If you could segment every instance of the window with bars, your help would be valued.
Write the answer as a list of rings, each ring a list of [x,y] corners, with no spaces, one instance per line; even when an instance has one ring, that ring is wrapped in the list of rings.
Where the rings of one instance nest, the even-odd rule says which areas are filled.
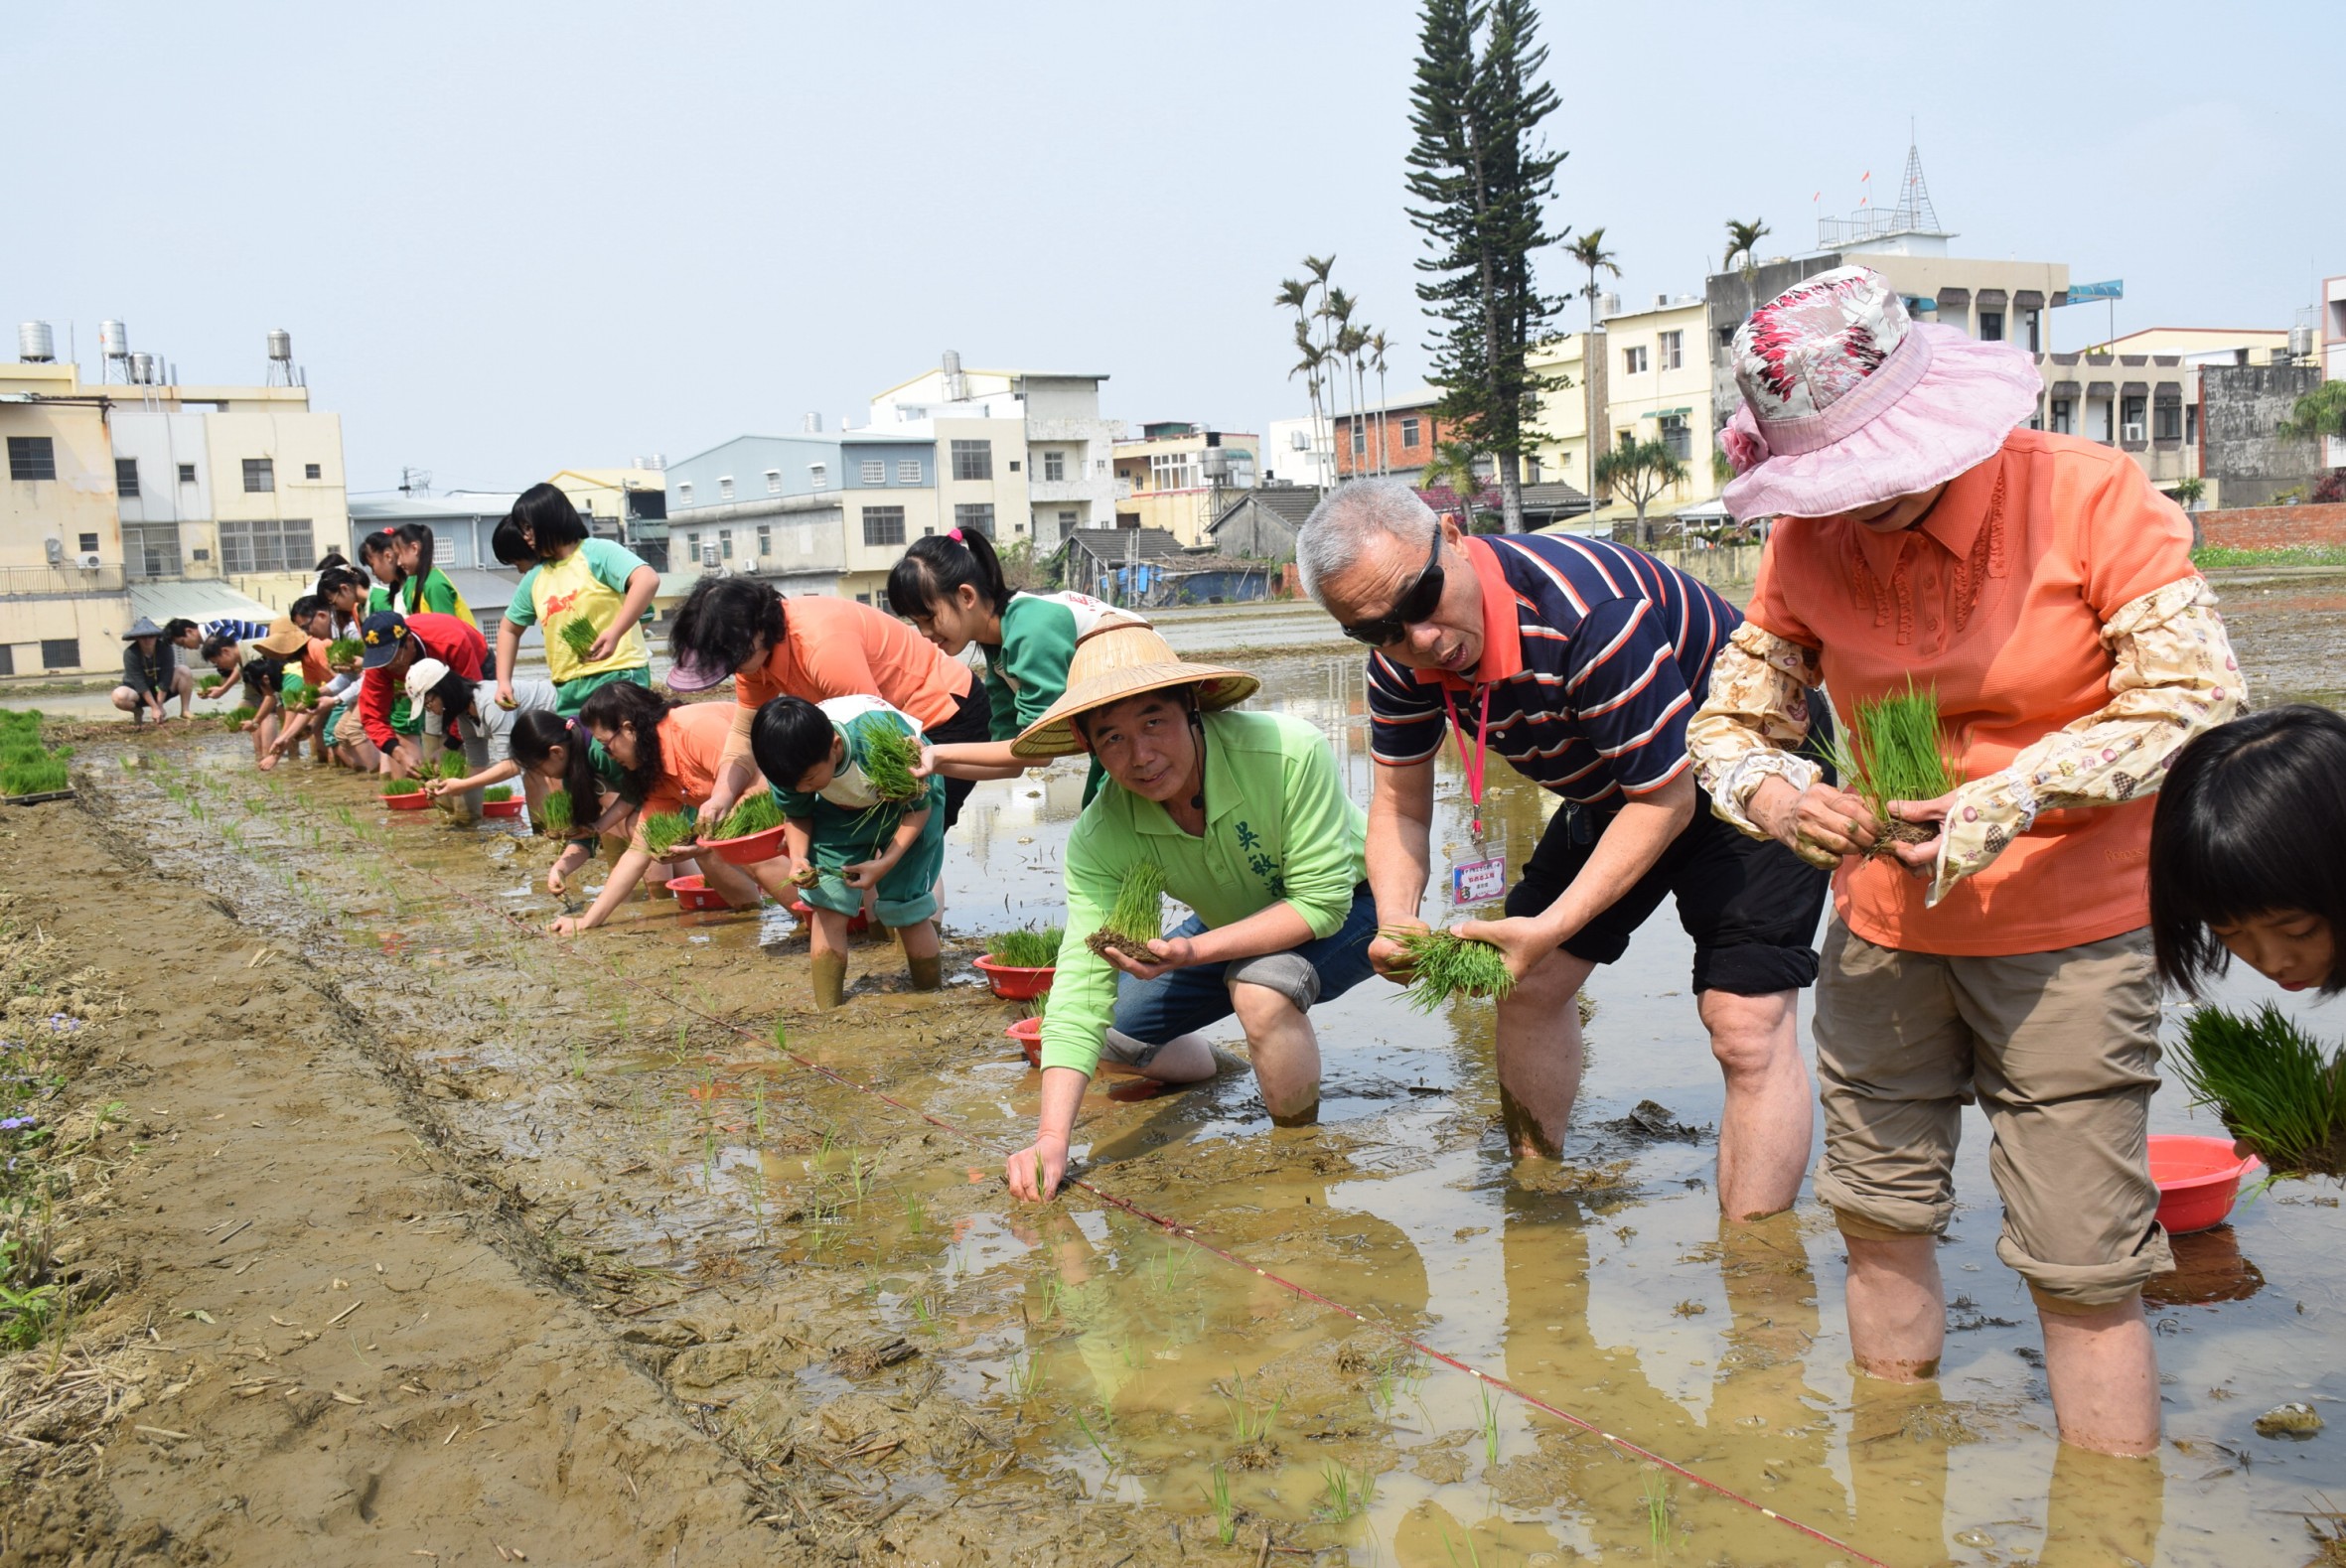
[[[923,467],[919,458],[901,459],[897,465],[897,481],[898,485],[919,486],[923,484]]]
[[[2158,398],[2153,405],[2153,438],[2159,441],[2181,441],[2183,433],[2182,405],[2179,394],[2174,398]]]
[[[902,545],[906,537],[905,507],[899,505],[889,506],[866,506],[861,509],[863,541],[867,546],[881,546]]]
[[[1351,422],[1350,434],[1351,452],[1355,457],[1365,456],[1367,445],[1366,425],[1361,421],[1356,419]]]
[[[763,559],[772,553],[772,525],[759,525],[757,529],[757,548],[759,557]]]
[[[1058,451],[1046,451],[1043,455],[1043,478],[1047,481],[1056,482],[1065,480],[1066,475],[1066,455]]]
[[[726,560],[732,559],[734,555],[733,531],[728,528],[718,530],[720,558]]]
[[[231,573],[249,573],[305,570],[317,556],[312,544],[312,522],[306,519],[222,519],[218,526],[222,570]]]
[[[993,479],[991,444],[983,440],[956,440],[951,442],[953,477],[955,481],[984,481]]]
[[[1400,422],[1400,444],[1403,449],[1414,449],[1419,445],[1420,435],[1420,421],[1414,417],[1404,417]]]
[[[1684,360],[1683,342],[1684,332],[1675,330],[1659,334],[1659,349],[1661,368],[1671,370],[1682,368]]]
[[[140,496],[139,479],[137,461],[133,458],[116,458],[115,463],[117,493],[119,498],[135,499]]]
[[[953,506],[955,527],[982,533],[990,540],[995,537],[994,506],[990,503],[957,503]]]
[[[72,669],[80,666],[79,642],[76,638],[40,640],[44,670]]]
[[[1623,350],[1625,373],[1631,375],[1644,374],[1649,368],[1649,351],[1645,345],[1627,347]]]
[[[883,487],[886,483],[886,464],[884,460],[867,460],[860,463],[860,476],[862,484],[869,487]]]
[[[126,572],[132,576],[154,578],[180,575],[181,553],[177,524],[148,523],[143,525],[125,525],[123,529],[123,551]]]
[[[812,492],[821,492],[827,490],[828,477],[826,464],[819,462],[808,464],[809,486]]]
[[[316,481],[322,479],[322,468],[320,464],[311,463],[304,466],[304,479],[312,481]]]
[[[17,481],[53,481],[57,478],[54,451],[53,438],[45,436],[11,436],[7,438],[10,479]],[[73,662],[77,663],[77,651]]]
[[[1659,420],[1661,441],[1672,456],[1682,461],[1690,457],[1691,449],[1690,425],[1687,417],[1682,414],[1665,414]]]
[[[193,484],[197,482],[196,464],[188,463],[177,464],[179,484]]]
[[[243,491],[249,494],[272,493],[274,489],[273,460],[269,458],[247,459],[242,460]]]

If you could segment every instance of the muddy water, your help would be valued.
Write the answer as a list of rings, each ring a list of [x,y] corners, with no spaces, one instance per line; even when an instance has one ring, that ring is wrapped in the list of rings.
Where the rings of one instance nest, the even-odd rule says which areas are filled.
[[[134,837],[243,910],[250,925],[327,966],[623,1320],[663,1354],[670,1383],[751,1463],[793,1432],[831,1432],[843,1491],[874,1498],[910,1491],[998,1507],[1004,1541],[1073,1506],[1163,1522],[1193,1551],[1232,1531],[1357,1563],[1839,1562],[1848,1555],[1696,1488],[1278,1286],[1298,1283],[1889,1563],[2297,1561],[2306,1510],[2346,1481],[2336,1428],[2305,1443],[2257,1437],[2255,1415],[2287,1398],[2346,1412],[2337,1189],[2295,1183],[2249,1204],[2228,1228],[2176,1242],[2186,1266],[2156,1310],[2170,1447],[2130,1466],[2056,1454],[2027,1295],[1998,1263],[1983,1122],[1967,1120],[1959,1215],[1941,1260],[1955,1301],[1943,1380],[1911,1394],[1858,1385],[1848,1375],[1838,1239],[1817,1205],[1762,1225],[1722,1230],[1709,1187],[1720,1093],[1687,991],[1690,945],[1665,916],[1594,982],[1587,1080],[1566,1162],[1515,1168],[1499,1133],[1488,1007],[1468,1003],[1422,1018],[1377,981],[1315,1011],[1328,1063],[1320,1126],[1271,1130],[1245,1074],[1145,1100],[1095,1087],[1075,1151],[1100,1186],[1246,1259],[1241,1268],[1090,1198],[1012,1212],[992,1156],[914,1112],[1012,1147],[1032,1124],[1037,1079],[998,1033],[1018,1012],[970,987],[915,998],[885,941],[858,945],[854,1005],[830,1016],[807,1011],[804,940],[785,914],[678,916],[672,903],[640,901],[572,952],[527,940],[496,911],[540,921],[557,912],[537,885],[549,852],[504,828],[382,812],[358,781],[292,770],[261,781],[229,741],[94,776]],[[1070,769],[978,789],[950,847],[948,924],[966,957],[986,930],[1055,915],[1059,855],[1082,780]],[[1358,660],[1318,654],[1256,660],[1268,705],[1321,724],[1362,799],[1368,771]],[[1498,769],[1486,814],[1494,842],[1519,862],[1543,824],[1546,798]],[[985,1441],[935,1424],[880,1450],[908,1374]],[[903,1110],[795,1067],[768,1043],[779,1024],[792,1051],[885,1089]],[[1437,841],[1464,842],[1463,788],[1446,758]],[[1695,1132],[1659,1139],[1622,1119],[1649,1099]],[[2170,1088],[2156,1102],[2158,1129],[2210,1132]]]

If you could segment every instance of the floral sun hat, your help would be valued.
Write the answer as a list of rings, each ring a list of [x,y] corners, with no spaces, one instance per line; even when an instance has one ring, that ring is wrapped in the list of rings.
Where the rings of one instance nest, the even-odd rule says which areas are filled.
[[[2035,410],[2042,382],[2030,356],[2005,345],[1975,340],[1958,328],[1913,322],[1888,281],[1868,269],[1850,265],[1812,276],[1757,309],[1733,336],[1731,354],[1742,401],[1719,440],[1737,475],[1722,493],[1727,507],[1738,520],[1763,515],[1832,516],[1930,489],[1979,465]]]

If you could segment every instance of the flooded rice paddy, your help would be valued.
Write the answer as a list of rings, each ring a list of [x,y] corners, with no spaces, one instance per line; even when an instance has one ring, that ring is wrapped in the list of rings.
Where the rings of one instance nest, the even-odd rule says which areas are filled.
[[[1039,1079],[1000,1031],[1024,1011],[961,982],[940,997],[908,994],[891,945],[859,941],[848,1008],[810,1011],[803,934],[786,912],[682,916],[669,900],[631,902],[609,927],[567,947],[526,934],[560,910],[541,888],[550,849],[502,823],[455,829],[437,813],[385,813],[363,781],[294,764],[261,779],[238,738],[93,765],[98,807],[131,841],[332,974],[388,1059],[420,1084],[709,1434],[756,1469],[798,1442],[820,1451],[828,1491],[877,1514],[906,1495],[955,1496],[1009,1539],[1059,1537],[1072,1513],[1120,1520],[1115,1550],[1258,1562],[1257,1545],[1355,1564],[1740,1563],[2235,1563],[2308,1560],[2307,1516],[2346,1502],[2346,1253],[2335,1186],[2295,1182],[2255,1198],[2222,1229],[2176,1240],[2180,1269],[2154,1291],[2169,1445],[2148,1463],[2057,1452],[2028,1295],[1998,1261],[1983,1120],[1967,1117],[1958,1217],[1943,1251],[1951,1333],[1942,1379],[1920,1390],[1859,1383],[1848,1373],[1838,1236],[1813,1200],[1771,1222],[1723,1227],[1710,1189],[1721,1088],[1687,991],[1690,944],[1666,914],[1592,983],[1586,1082],[1564,1162],[1515,1165],[1501,1133],[1487,1004],[1422,1017],[1380,981],[1315,1010],[1327,1070],[1318,1126],[1273,1130],[1239,1063],[1212,1085],[1142,1098],[1125,1078],[1095,1084],[1076,1135],[1083,1175],[1243,1264],[1082,1193],[1040,1210],[1008,1203],[995,1151],[1028,1141]],[[962,975],[987,931],[1057,919],[1059,855],[1083,783],[1068,767],[977,790],[948,848],[949,975]],[[1369,773],[1359,660],[1320,652],[1258,659],[1263,705],[1319,723],[1362,800]],[[2329,691],[2336,631],[2276,655],[2235,600],[2235,630],[2288,690]],[[1511,863],[1530,853],[1548,797],[1495,769],[1487,823]],[[2283,1400],[2310,1400],[2333,1424],[2309,1440],[2259,1437],[2255,1417]],[[1590,1423],[1575,1428],[1396,1342],[1390,1328]],[[2155,1102],[2157,1131],[2220,1131],[2170,1085]],[[1749,1499],[1747,1507],[1624,1452],[1601,1433],[1644,1447]],[[1464,838],[1464,791],[1447,756],[1436,840]],[[777,1042],[897,1103],[796,1066]],[[2234,999],[2291,1001],[2250,977]]]

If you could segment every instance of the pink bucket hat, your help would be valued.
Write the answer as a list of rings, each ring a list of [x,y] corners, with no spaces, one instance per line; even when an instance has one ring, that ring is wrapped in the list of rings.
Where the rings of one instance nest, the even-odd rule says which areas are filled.
[[[1887,280],[1867,269],[1850,265],[1812,276],[1757,309],[1733,336],[1732,356],[1742,400],[1719,440],[1737,475],[1723,490],[1725,504],[1738,520],[1763,515],[1832,516],[1929,489],[1979,465],[2035,410],[2042,382],[2029,356],[2004,345],[1978,341],[1956,328],[1913,322]]]

